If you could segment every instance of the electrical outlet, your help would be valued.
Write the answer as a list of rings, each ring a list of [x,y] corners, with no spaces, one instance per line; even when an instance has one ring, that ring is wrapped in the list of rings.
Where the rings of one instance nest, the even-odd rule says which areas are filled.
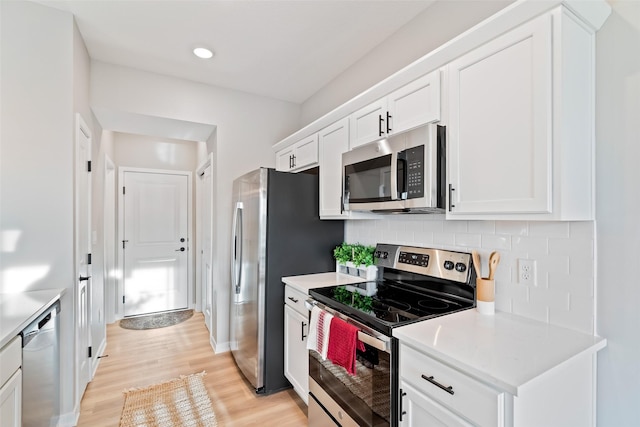
[[[526,284],[536,286],[536,261],[531,259],[518,259],[518,283],[522,284]]]

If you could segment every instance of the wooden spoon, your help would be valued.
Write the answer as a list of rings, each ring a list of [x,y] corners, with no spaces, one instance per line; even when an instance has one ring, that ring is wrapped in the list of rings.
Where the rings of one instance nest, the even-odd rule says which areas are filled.
[[[500,260],[500,255],[498,252],[494,251],[495,252],[492,252],[489,258],[489,280],[493,280],[494,278],[495,271]]]
[[[472,259],[477,278],[481,278],[481,271],[480,256],[477,251],[473,250],[472,253]]]

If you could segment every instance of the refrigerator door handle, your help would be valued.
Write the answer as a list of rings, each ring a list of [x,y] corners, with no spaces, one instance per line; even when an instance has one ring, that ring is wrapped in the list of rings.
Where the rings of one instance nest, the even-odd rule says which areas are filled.
[[[242,274],[242,218],[243,204],[239,201],[234,212],[233,225],[234,233],[233,246],[233,256],[231,270],[232,268],[232,282],[236,294],[240,294]]]

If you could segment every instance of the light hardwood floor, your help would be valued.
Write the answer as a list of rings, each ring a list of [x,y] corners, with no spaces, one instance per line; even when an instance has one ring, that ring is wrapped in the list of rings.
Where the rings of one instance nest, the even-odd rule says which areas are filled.
[[[230,353],[214,354],[209,342],[208,333],[201,313],[196,313],[192,318],[178,325],[157,329],[140,331],[123,329],[116,323],[107,326],[107,347],[96,374],[86,391],[82,400],[78,427],[117,427],[124,401],[123,390],[135,387],[141,387],[191,373],[206,371],[205,382],[220,426],[307,426],[306,406],[292,389],[266,396],[257,396],[238,370]]]

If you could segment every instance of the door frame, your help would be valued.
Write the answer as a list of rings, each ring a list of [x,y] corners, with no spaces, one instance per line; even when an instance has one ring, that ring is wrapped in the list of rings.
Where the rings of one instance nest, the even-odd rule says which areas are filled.
[[[74,278],[73,290],[74,308],[73,312],[75,373],[74,390],[76,403],[79,404],[87,385],[92,379],[93,371],[88,348],[92,345],[91,335],[92,293],[91,264],[88,260],[92,250],[92,230],[91,226],[92,214],[92,191],[91,168],[87,163],[80,163],[81,143],[83,134],[88,142],[87,151],[87,161],[92,162],[92,131],[79,112],[75,114],[74,175]],[[81,254],[81,239],[83,235],[81,228],[82,197],[86,198],[87,217],[86,234],[87,253]],[[89,278],[82,286],[79,278],[83,273],[81,269],[83,263],[86,267],[85,275]],[[85,171],[87,181],[86,194],[81,194],[81,179],[85,179]],[[82,336],[83,332],[79,325],[83,318],[86,325],[86,336]],[[82,305],[81,296],[84,287],[85,301]],[[86,257],[84,261],[79,261],[82,257]],[[87,371],[83,373],[83,365]],[[85,312],[80,312],[83,307]]]
[[[103,269],[105,300],[105,315],[107,323],[114,323],[117,310],[116,300],[117,278],[117,214],[116,210],[117,182],[116,166],[112,159],[107,155],[104,156],[104,174],[103,227]],[[110,220],[114,223],[109,224]]]
[[[214,187],[215,186],[213,170],[214,165],[213,160],[213,154],[209,153],[206,160],[196,169],[196,241],[196,272],[195,276],[196,290],[196,310],[201,310],[205,317],[206,322],[206,303],[202,290],[205,285],[202,281],[202,277],[204,266],[199,255],[203,249],[203,241],[201,232],[204,228],[201,222],[202,203],[207,199],[211,207],[211,214],[214,215],[213,207]],[[207,168],[210,168],[211,180],[211,192],[204,198],[203,189],[200,177],[204,174]],[[212,217],[209,229],[211,235],[209,237],[212,244],[209,253],[209,264],[213,267],[213,253],[214,222]],[[211,335],[212,319],[215,311],[213,295],[213,285],[208,294],[211,304],[211,311],[209,324],[206,325]],[[211,282],[213,284],[213,276]],[[213,268],[211,274],[213,275]]]
[[[117,249],[117,262],[118,268],[117,283],[117,298],[115,319],[118,320],[124,318],[124,306],[123,302],[124,290],[124,252],[121,244],[124,239],[124,199],[123,195],[124,181],[124,173],[129,172],[152,173],[158,174],[187,176],[187,241],[189,244],[187,254],[187,266],[188,308],[194,308],[193,263],[193,253],[195,245],[193,243],[193,207],[192,184],[193,180],[191,171],[170,170],[129,167],[118,167],[118,239],[116,243]]]

